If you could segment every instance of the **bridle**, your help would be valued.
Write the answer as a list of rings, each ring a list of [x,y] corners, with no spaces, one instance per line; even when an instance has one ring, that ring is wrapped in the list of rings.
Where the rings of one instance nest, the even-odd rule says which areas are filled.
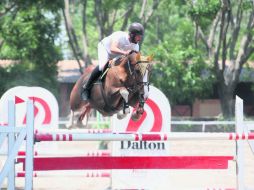
[[[141,67],[141,63],[142,64],[146,62],[144,61],[139,60],[134,63],[132,63],[132,59],[134,58],[130,56],[134,53],[138,53],[139,52],[133,50],[127,55],[121,56],[120,59],[115,60],[111,65],[114,66],[118,65],[119,61],[119,60],[124,61],[125,66],[127,66],[127,71],[125,71],[130,73],[127,75],[132,84],[126,84],[126,82],[121,80],[120,76],[119,78],[119,74],[115,69],[115,75],[119,80],[124,87],[131,93],[134,94],[137,92],[138,92],[139,98],[139,107],[142,108],[143,108],[145,102],[143,89],[144,89],[145,86],[147,86],[149,92],[149,82],[148,80],[151,73],[151,65],[147,60],[146,63],[146,67],[144,68]],[[147,71],[147,81],[144,82],[143,79]],[[124,107],[126,108],[128,107],[128,103],[124,102]],[[121,59],[126,59],[124,60]]]
[[[149,81],[143,81],[143,78],[146,72],[149,74],[147,78],[149,79],[151,72],[151,63],[150,65],[147,61],[143,61],[139,60],[135,63],[131,63],[131,59],[130,56],[134,53],[138,54],[139,52],[132,50],[128,55],[124,55],[116,59],[111,65],[112,66],[117,66],[119,62],[119,60],[124,59],[128,59],[126,60],[127,72],[129,72],[128,77],[130,77],[133,82],[133,85],[127,85],[120,79],[119,75],[115,70],[115,74],[119,80],[125,88],[134,93],[139,90],[143,88],[144,86],[148,86],[148,90],[149,88]],[[141,64],[147,63],[145,64],[147,64],[145,68],[146,69],[142,68]]]
[[[149,79],[151,72],[151,64],[150,64],[146,61],[147,62],[139,60],[134,64],[130,63],[130,58],[128,58],[127,63],[128,70],[130,74],[130,75],[133,79],[134,80],[134,84],[132,88],[128,87],[127,87],[129,90],[136,91],[144,87],[145,86],[147,86],[149,90],[149,81],[143,81],[143,78],[146,72],[148,72],[148,75],[147,80]],[[130,56],[133,53],[138,53],[137,51],[133,50],[126,56]],[[147,65],[145,69],[143,67],[143,70],[141,64],[143,64],[143,63],[147,63]],[[137,79],[142,78],[142,80],[140,81]],[[141,75],[142,77],[139,76]]]

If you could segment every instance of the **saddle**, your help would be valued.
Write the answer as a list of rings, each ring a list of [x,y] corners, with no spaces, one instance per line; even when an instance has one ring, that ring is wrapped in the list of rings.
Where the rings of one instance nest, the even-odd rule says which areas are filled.
[[[99,78],[100,82],[101,81],[105,78],[108,71],[111,67],[112,65],[116,65],[121,61],[119,60],[123,57],[121,56],[119,57],[117,57],[113,59],[110,59],[106,64],[104,68],[100,77]]]

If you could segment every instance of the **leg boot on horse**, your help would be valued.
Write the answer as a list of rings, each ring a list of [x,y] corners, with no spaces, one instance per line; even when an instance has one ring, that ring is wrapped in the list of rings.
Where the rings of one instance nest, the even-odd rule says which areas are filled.
[[[137,105],[135,110],[132,114],[131,116],[132,120],[136,121],[140,119],[144,111],[144,106],[145,102],[144,95],[142,92],[140,95],[139,93],[139,101],[138,105]]]
[[[101,74],[102,73],[99,69],[99,66],[96,66],[92,72],[89,78],[83,87],[83,91],[81,93],[82,98],[85,102],[86,101],[89,99],[90,92],[90,88],[92,87],[92,85],[98,78]]]

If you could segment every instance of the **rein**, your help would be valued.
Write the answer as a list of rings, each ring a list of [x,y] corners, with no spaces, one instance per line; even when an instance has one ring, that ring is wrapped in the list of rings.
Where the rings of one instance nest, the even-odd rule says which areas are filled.
[[[133,71],[131,71],[130,61],[128,58],[127,64],[128,62],[128,67],[131,77],[133,75]]]
[[[143,63],[141,61],[137,61],[133,66],[133,70],[130,62],[130,59],[128,59],[127,63],[129,72],[130,74],[131,77],[132,75],[134,82],[134,84],[132,88],[128,87],[126,88],[133,91],[136,91],[144,87],[144,86],[148,86],[148,90],[149,88],[149,81],[145,82],[143,82],[143,79],[146,72],[149,72],[149,69],[150,65],[144,69],[146,70],[143,70],[143,73],[141,67],[139,64]],[[138,81],[137,78],[138,78],[141,73],[142,79],[142,81]],[[138,66],[139,66],[138,71],[139,69],[140,74],[137,73],[137,69],[134,68]],[[138,53],[135,51],[134,51],[129,54],[136,52],[134,53]],[[150,75],[147,78],[148,81]]]

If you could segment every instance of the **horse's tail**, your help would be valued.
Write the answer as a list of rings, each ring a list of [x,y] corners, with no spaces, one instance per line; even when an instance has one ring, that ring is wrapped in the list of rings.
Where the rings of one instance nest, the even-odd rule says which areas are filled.
[[[79,109],[82,105],[82,100],[81,95],[82,85],[83,77],[81,77],[76,83],[73,88],[70,95],[70,106],[71,110],[75,111]]]

